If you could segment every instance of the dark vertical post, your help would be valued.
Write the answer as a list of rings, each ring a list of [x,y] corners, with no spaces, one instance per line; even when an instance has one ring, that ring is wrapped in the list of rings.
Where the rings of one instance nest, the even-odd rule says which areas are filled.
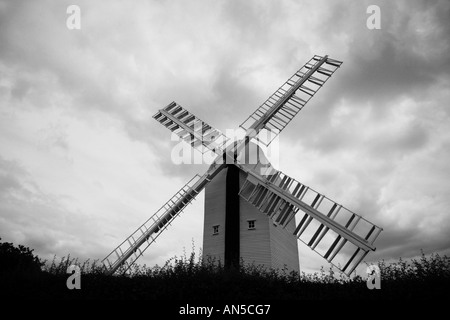
[[[240,240],[239,223],[240,219],[239,202],[239,169],[234,165],[229,164],[228,167],[226,179],[226,200],[225,209],[226,213],[225,220],[225,268],[238,268],[240,260]]]

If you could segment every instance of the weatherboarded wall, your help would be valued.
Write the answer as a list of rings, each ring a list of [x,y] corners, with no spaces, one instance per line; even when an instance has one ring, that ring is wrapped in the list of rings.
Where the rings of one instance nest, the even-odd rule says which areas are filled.
[[[272,267],[281,269],[285,267],[290,271],[293,270],[299,272],[298,240],[293,235],[295,228],[295,223],[294,218],[286,227],[284,230],[280,225],[276,226],[273,221],[269,221],[269,223],[271,242]]]
[[[240,217],[240,254],[243,261],[247,264],[263,265],[269,268],[281,268],[285,267],[289,270],[299,270],[299,262],[297,242],[296,238],[292,234],[295,227],[294,220],[284,229],[280,226],[276,226],[270,218],[264,214],[260,213],[256,208],[240,197],[239,203]],[[212,256],[224,262],[225,242],[225,207],[226,177],[227,169],[223,169],[208,186],[205,191],[205,210],[203,246],[203,251],[204,257],[208,256]],[[241,186],[244,183],[246,174],[241,171],[239,178]],[[219,225],[219,234],[213,235],[213,226]],[[255,229],[249,229],[249,221],[254,221]]]
[[[276,226],[273,221],[267,215],[263,214],[252,205],[243,199],[240,200],[241,216],[241,256],[245,263],[249,263],[262,264],[268,267],[281,269],[285,267],[289,270],[299,271],[298,240],[292,235],[296,225],[293,219],[285,229],[280,226]],[[255,220],[255,230],[249,230],[248,226],[248,220]],[[246,174],[241,171],[240,181],[241,187],[246,180]]]
[[[224,263],[225,243],[225,186],[227,169],[225,168],[214,178],[205,190],[205,209],[203,237],[203,256],[205,257],[209,256],[214,257],[223,264]],[[219,225],[219,232],[215,236],[213,233],[213,226]]]

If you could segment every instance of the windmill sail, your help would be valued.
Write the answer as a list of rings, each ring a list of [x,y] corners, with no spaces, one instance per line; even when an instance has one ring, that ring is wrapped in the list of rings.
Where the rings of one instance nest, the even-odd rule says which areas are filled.
[[[323,57],[316,55],[296,72],[239,126],[246,131],[252,130],[257,135],[256,138],[267,146],[287,125],[342,64],[342,62],[337,60],[332,59],[327,56]]]
[[[228,139],[223,133],[209,125],[185,109],[175,102],[173,102],[164,108],[159,110],[153,117],[162,124],[192,146],[203,153],[206,151],[203,146],[219,155],[221,155]]]
[[[270,217],[277,223],[285,227],[298,213],[302,214],[300,220],[293,234],[300,240],[346,274],[350,275],[370,250],[375,251],[374,243],[382,229],[360,216],[292,178],[280,172],[268,177],[264,178],[253,172],[248,171],[248,176],[239,193],[242,197]]]
[[[138,258],[142,256],[144,251],[148,248],[182,211],[212,179],[224,166],[213,167],[211,171],[206,172],[203,176],[196,175],[188,182],[168,201],[154,214],[137,229],[105,258],[102,261],[109,274],[113,274],[118,269],[122,266],[124,267],[123,272],[126,272]]]

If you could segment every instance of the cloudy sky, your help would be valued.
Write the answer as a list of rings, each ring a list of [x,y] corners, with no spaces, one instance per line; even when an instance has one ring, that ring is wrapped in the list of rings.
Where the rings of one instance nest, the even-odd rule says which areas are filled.
[[[173,100],[222,131],[235,128],[293,73],[315,54],[326,55],[345,63],[281,134],[279,169],[383,227],[384,231],[376,243],[378,250],[367,257],[367,261],[417,256],[420,251],[450,253],[450,37],[450,3],[446,1],[271,1],[267,0],[179,1],[10,1],[0,0],[0,236],[2,240],[30,246],[43,258],[70,254],[79,258],[101,259],[140,225],[196,173],[204,172],[206,165],[176,165],[171,160],[171,151],[175,145],[168,130],[150,117]],[[204,198],[202,193],[146,254],[143,264],[162,264],[171,257],[191,251],[193,240],[196,252],[202,244]],[[315,271],[325,260],[299,242],[302,271]],[[66,9],[72,3],[81,8],[81,30],[68,30]],[[365,24],[370,15],[365,11],[373,3],[381,8],[381,30],[369,30]]]

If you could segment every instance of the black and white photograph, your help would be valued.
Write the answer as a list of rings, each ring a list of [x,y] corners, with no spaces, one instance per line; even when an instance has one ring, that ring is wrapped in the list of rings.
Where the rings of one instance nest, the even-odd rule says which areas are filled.
[[[296,312],[296,301],[348,300],[341,307],[352,305],[350,301],[449,300],[450,273],[450,2],[446,0],[342,0],[181,0],[103,1],[0,0],[0,298],[15,300],[150,300],[148,306],[167,303],[167,316],[222,317],[249,315],[276,318],[284,311]]]

